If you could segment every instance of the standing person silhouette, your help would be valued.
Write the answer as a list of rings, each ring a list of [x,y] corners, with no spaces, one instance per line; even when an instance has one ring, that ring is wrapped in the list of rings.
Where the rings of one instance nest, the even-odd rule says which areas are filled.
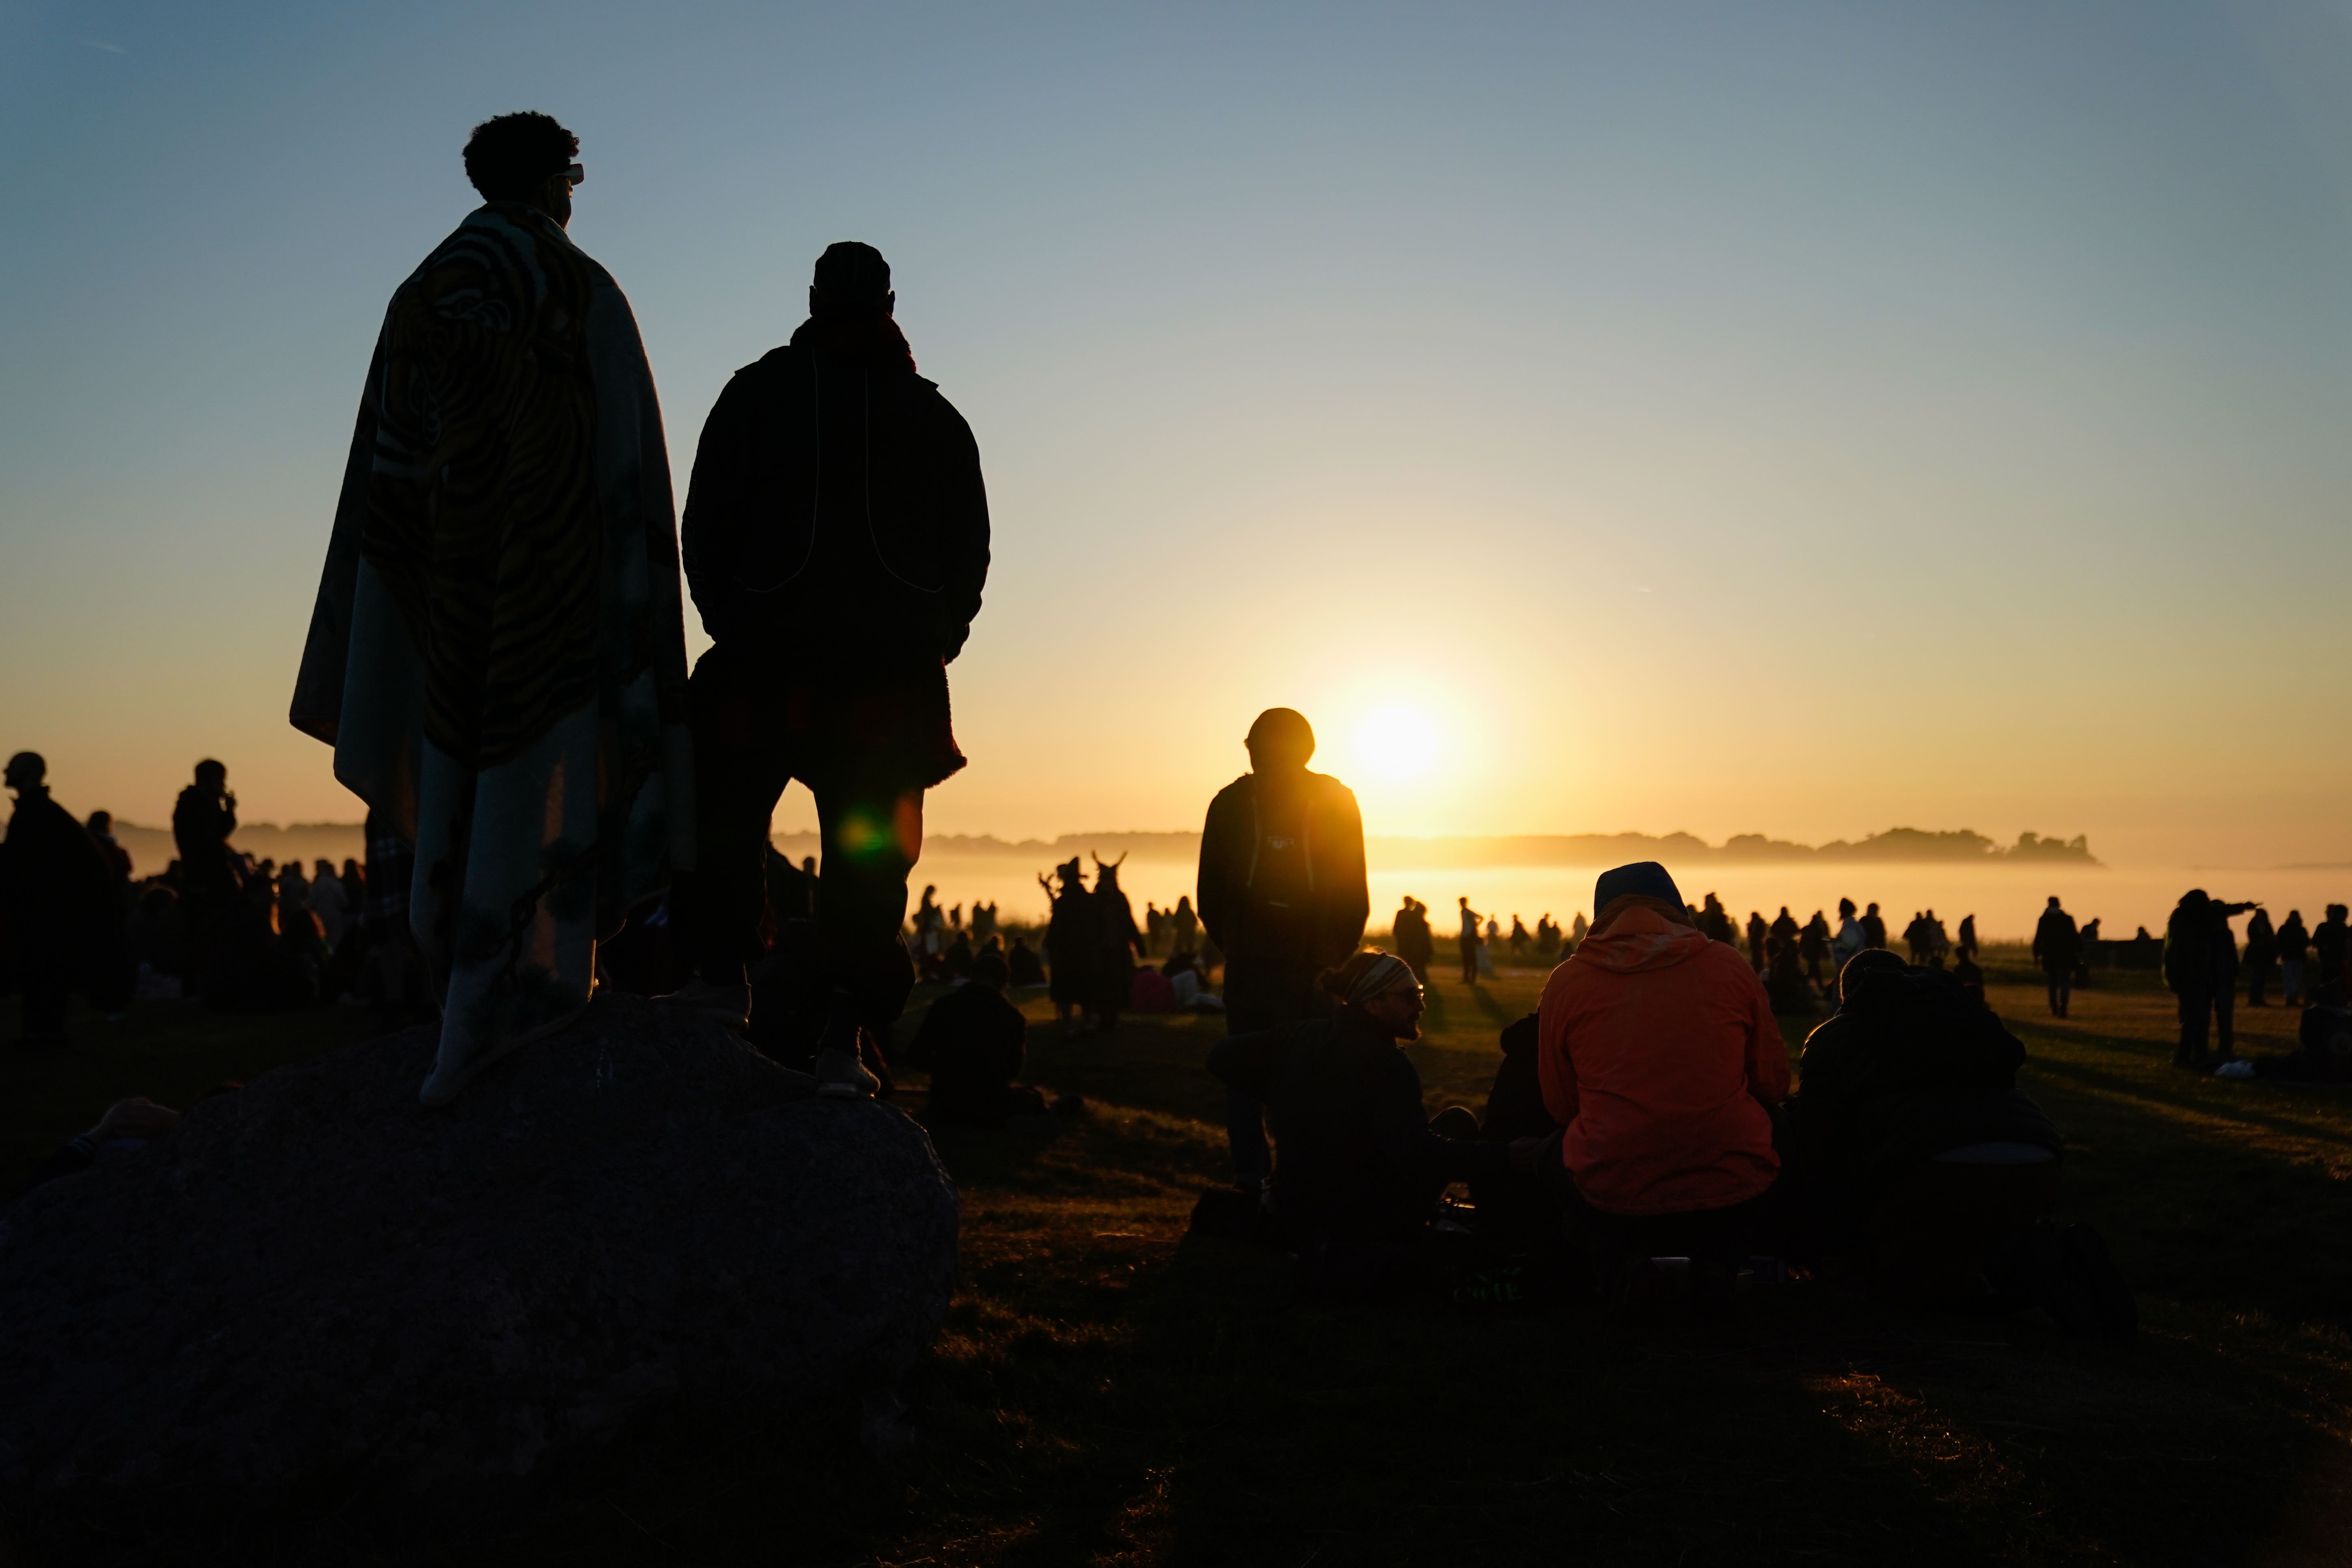
[[[2038,921],[2031,953],[2044,973],[2049,1010],[2053,1016],[2067,1017],[2074,972],[2081,952],[2081,936],[2073,917],[2063,910],[2058,895],[2051,895]]]
[[[1470,908],[1465,895],[1458,899],[1460,916],[1458,941],[1462,971],[1462,984],[1466,986],[1475,984],[1478,977],[1478,951],[1482,942],[1481,916]]]
[[[1306,1019],[1318,1010],[1317,975],[1353,955],[1360,941],[1370,910],[1360,813],[1354,794],[1335,778],[1307,771],[1317,743],[1307,721],[1294,710],[1275,707],[1258,716],[1244,740],[1253,768],[1213,797],[1204,822],[1197,878],[1197,910],[1208,937],[1225,955],[1224,993],[1228,1034],[1242,1035]],[[1273,1172],[1262,1104],[1236,1089],[1228,1089],[1228,1131],[1237,1186],[1260,1191]]]
[[[35,1049],[62,1046],[69,993],[81,989],[94,1004],[112,1009],[121,1004],[110,994],[112,966],[120,957],[122,931],[112,868],[81,822],[49,795],[43,756],[21,752],[5,765],[5,784],[16,796],[0,858],[0,928],[7,936],[6,962],[22,994],[23,1045]]]
[[[2266,910],[2257,908],[2252,913],[2247,928],[2243,966],[2248,977],[2247,1005],[2251,1007],[2267,1007],[2266,991],[2277,956],[2276,934]]]
[[[682,531],[686,576],[713,647],[697,664],[691,688],[698,830],[695,870],[681,884],[677,912],[698,974],[675,998],[742,1027],[751,1011],[746,965],[761,953],[762,866],[772,810],[789,782],[799,778],[814,795],[823,847],[815,894],[816,957],[793,973],[778,1038],[793,1066],[808,1052],[820,1094],[856,1098],[876,1092],[881,1048],[914,984],[899,932],[910,872],[920,853],[924,794],[965,765],[951,730],[947,668],[965,647],[989,568],[990,526],[979,453],[967,422],[917,367],[897,321],[889,266],[872,246],[842,241],[818,258],[808,296],[810,315],[788,343],[736,374],[713,407],[700,438]]]
[[[2284,1005],[2300,1007],[2305,1000],[2305,977],[2313,940],[2298,910],[2291,910],[2286,919],[2275,931],[2274,944],[2280,963]]]
[[[594,984],[594,949],[693,852],[685,656],[668,458],[654,382],[633,313],[618,284],[567,235],[582,169],[577,136],[547,115],[524,111],[478,124],[463,150],[466,174],[484,199],[393,294],[364,388],[289,721],[334,749],[334,775],[415,851],[408,915],[443,1001],[437,1051],[420,1099],[444,1104],[506,1052],[564,1026],[587,1008]]]

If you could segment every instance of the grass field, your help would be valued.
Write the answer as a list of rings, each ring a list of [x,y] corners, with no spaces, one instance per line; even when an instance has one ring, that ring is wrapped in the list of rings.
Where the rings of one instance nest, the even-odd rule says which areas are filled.
[[[1672,1326],[1612,1337],[1597,1310],[1301,1307],[1278,1256],[1182,1235],[1192,1197],[1224,1175],[1219,1093],[1198,1065],[1218,1026],[1202,1018],[1131,1018],[1114,1037],[1067,1039],[1032,1002],[1031,1079],[1088,1098],[1094,1111],[1055,1138],[945,1131],[937,1142],[962,1192],[963,1268],[950,1321],[918,1380],[919,1449],[883,1466],[800,1438],[721,1438],[643,1454],[615,1482],[477,1538],[392,1545],[352,1521],[252,1522],[238,1561],[459,1564],[840,1563],[872,1564],[1648,1563],[2336,1563],[2352,1560],[2352,1100],[2344,1090],[2198,1079],[2169,1068],[2170,1001],[2147,976],[2105,976],[2057,1022],[2013,956],[1992,964],[1992,1002],[2030,1047],[2027,1084],[2069,1135],[2064,1212],[2100,1226],[2139,1290],[2144,1336],[2130,1348],[2063,1341],[2042,1321],[1884,1316],[1853,1296],[1810,1284],[1757,1294],[1728,1340]],[[152,1004],[120,1026],[82,1018],[69,1056],[0,1062],[0,1159],[24,1159],[89,1124],[111,1096],[142,1091],[169,1101],[356,1037],[369,1026],[349,1011],[240,1021]],[[1433,1103],[1482,1103],[1501,1025],[1532,1008],[1542,974],[1510,971],[1474,989],[1440,978],[1416,1058]],[[2240,1014],[2249,1048],[2286,1048],[2289,1014]]]

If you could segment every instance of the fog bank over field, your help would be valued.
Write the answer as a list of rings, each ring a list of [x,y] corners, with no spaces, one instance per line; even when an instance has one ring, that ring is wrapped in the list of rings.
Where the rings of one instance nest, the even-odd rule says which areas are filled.
[[[2158,931],[2181,890],[2197,885],[2226,899],[2263,900],[2276,916],[2297,907],[2312,921],[2326,902],[2352,900],[2352,867],[2308,865],[2213,868],[2190,850],[2169,861],[2103,864],[2082,837],[2063,840],[2026,834],[2007,847],[1974,831],[1899,828],[1815,847],[1748,834],[1715,846],[1688,834],[1549,835],[1368,838],[1372,932],[1384,932],[1402,898],[1409,893],[1430,904],[1442,934],[1450,931],[1457,897],[1508,923],[1515,913],[1530,924],[1546,912],[1565,923],[1588,907],[1599,870],[1636,858],[1661,860],[1693,901],[1712,890],[1742,920],[1751,909],[1770,916],[1784,903],[1802,921],[1816,907],[1833,913],[1840,897],[1880,903],[1898,930],[1915,910],[1932,909],[1951,926],[1971,912],[1987,941],[2027,936],[2045,898],[2055,892],[2080,920],[2102,919],[2104,935],[2127,939],[2139,924]],[[1058,861],[1127,858],[1121,879],[1140,914],[1147,901],[1166,907],[1192,890],[1200,837],[1196,833],[1095,832],[1010,842],[992,836],[930,835],[911,886],[936,885],[943,905],[996,902],[1008,921],[1038,921],[1047,908],[1036,878]],[[360,823],[242,826],[233,842],[258,858],[363,858]],[[141,876],[161,871],[173,856],[168,829],[118,823],[117,832]],[[814,833],[776,834],[778,849],[796,859],[819,852]]]
[[[1816,847],[1748,833],[1714,847],[1685,832],[1656,837],[1639,833],[1368,838],[1366,853],[1370,863],[1443,867],[1612,865],[1646,859],[1688,864],[1834,861],[1948,864],[2053,863],[2099,865],[2081,835],[2068,841],[2025,832],[2008,847],[1971,830],[1929,831],[1897,826],[1854,842],[1840,840]],[[1198,859],[1198,833],[1096,832],[1010,842],[989,836],[934,835],[926,839],[926,854],[1024,858],[1130,855],[1139,861]],[[797,858],[818,850],[814,833],[778,834],[778,847]]]

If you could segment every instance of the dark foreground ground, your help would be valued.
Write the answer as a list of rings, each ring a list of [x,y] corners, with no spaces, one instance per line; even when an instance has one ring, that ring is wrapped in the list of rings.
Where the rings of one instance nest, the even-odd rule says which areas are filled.
[[[1197,1066],[1217,1026],[1205,1019],[1132,1019],[1113,1038],[1065,1040],[1033,1003],[1032,1079],[1087,1096],[1095,1111],[1055,1139],[946,1131],[937,1141],[963,1193],[963,1276],[949,1324],[919,1377],[920,1447],[881,1466],[803,1438],[674,1435],[593,1492],[458,1539],[396,1541],[353,1517],[251,1521],[228,1554],[256,1563],[612,1564],[1520,1563],[1915,1563],[2318,1564],[2352,1562],[2352,1100],[2346,1091],[2195,1079],[2168,1067],[2169,1000],[2146,977],[2109,976],[2059,1023],[2021,971],[1995,965],[1994,1004],[2030,1046],[2029,1086],[2069,1132],[2066,1214],[2099,1225],[2139,1289],[2144,1336],[2130,1349],[2065,1342],[2039,1321],[1889,1316],[1820,1286],[1752,1296],[1742,1328],[1727,1340],[1672,1326],[1612,1337],[1593,1308],[1322,1310],[1295,1304],[1281,1258],[1182,1235],[1194,1194],[1223,1175],[1218,1095]],[[118,1026],[83,1018],[66,1058],[0,1058],[0,1161],[16,1163],[88,1125],[111,1097],[141,1091],[170,1102],[369,1032],[362,1014],[236,1020],[153,1004]],[[1510,972],[1483,986],[1433,985],[1430,1037],[1413,1049],[1434,1104],[1483,1101],[1500,1026],[1533,1006],[1541,974]],[[2274,1010],[2242,1031],[2253,1049],[2284,1049],[2291,1018]],[[100,1528],[71,1562],[153,1561],[108,1542]],[[0,1564],[44,1560],[0,1542]]]

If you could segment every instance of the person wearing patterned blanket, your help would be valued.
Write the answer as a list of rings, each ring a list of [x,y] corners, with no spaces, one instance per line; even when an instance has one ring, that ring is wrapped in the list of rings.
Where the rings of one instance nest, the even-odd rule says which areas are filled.
[[[335,775],[415,848],[408,919],[442,995],[443,1032],[423,1100],[446,1103],[491,1061],[575,1018],[593,992],[595,942],[693,855],[691,763],[675,517],[656,390],[630,306],[610,275],[568,239],[578,140],[549,116],[505,114],[477,127],[465,153],[467,175],[485,199],[395,291],[370,367],[290,716],[295,727],[333,746]]]

